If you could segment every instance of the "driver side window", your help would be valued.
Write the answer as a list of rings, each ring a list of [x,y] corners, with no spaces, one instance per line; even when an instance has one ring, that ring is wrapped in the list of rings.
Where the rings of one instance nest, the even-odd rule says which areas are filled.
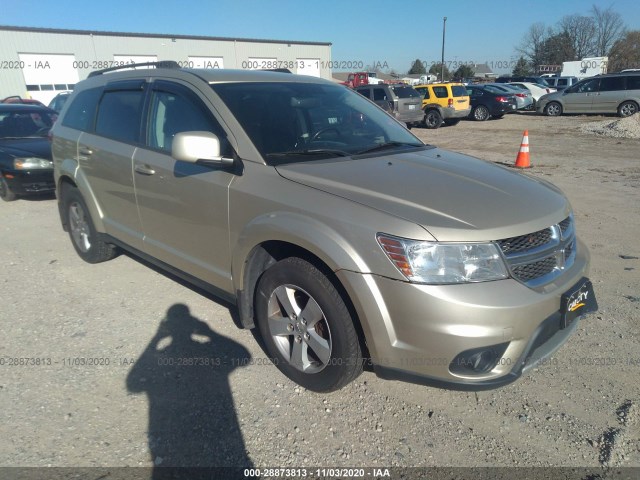
[[[213,133],[219,137],[221,148],[221,156],[231,156],[231,150],[223,130],[201,102],[197,99],[183,93],[159,90],[154,90],[152,95],[148,128],[148,145],[152,148],[162,150],[171,155],[173,139],[177,133],[189,131],[204,131]]]

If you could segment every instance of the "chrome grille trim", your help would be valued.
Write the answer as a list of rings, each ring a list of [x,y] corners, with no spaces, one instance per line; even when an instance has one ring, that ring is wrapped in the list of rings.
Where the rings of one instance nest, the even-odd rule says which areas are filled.
[[[529,234],[504,239],[497,242],[503,254],[512,277],[532,288],[550,282],[561,274],[574,263],[576,254],[576,244],[573,214],[562,221],[545,229]],[[531,245],[530,249],[525,247]]]

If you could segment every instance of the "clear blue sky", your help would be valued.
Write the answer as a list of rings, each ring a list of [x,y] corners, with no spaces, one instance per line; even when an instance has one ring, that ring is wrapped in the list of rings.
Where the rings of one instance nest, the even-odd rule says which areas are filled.
[[[482,2],[470,0],[406,0],[402,1],[316,0],[308,2],[301,0],[237,0],[233,1],[157,0],[150,2],[123,0],[92,1],[88,0],[0,0],[0,25],[133,32],[316,41],[331,42],[333,61],[362,61],[366,65],[377,61],[401,72],[408,70],[412,61],[418,58],[429,63],[440,60],[443,16],[448,16],[445,57],[447,61],[490,63],[498,73],[500,63],[514,60],[514,46],[521,41],[524,32],[534,21],[554,25],[563,15],[576,13],[587,14],[592,4],[605,8],[612,5],[614,10],[622,14],[629,29],[640,29],[640,0],[523,0],[516,2]]]

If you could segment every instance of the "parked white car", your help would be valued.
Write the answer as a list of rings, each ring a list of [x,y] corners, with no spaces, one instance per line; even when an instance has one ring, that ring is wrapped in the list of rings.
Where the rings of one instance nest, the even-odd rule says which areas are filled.
[[[535,102],[537,102],[541,96],[557,91],[557,89],[533,83],[529,82],[511,82],[507,84],[525,88],[530,91],[532,95]]]

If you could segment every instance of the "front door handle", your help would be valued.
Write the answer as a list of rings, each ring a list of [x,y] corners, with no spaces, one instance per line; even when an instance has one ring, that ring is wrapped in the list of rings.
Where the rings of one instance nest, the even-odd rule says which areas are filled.
[[[157,172],[151,168],[147,165],[141,165],[137,164],[134,168],[136,172],[145,175],[153,175]]]
[[[94,153],[93,152],[91,149],[87,148],[80,148],[79,153],[84,156],[90,156]]]

